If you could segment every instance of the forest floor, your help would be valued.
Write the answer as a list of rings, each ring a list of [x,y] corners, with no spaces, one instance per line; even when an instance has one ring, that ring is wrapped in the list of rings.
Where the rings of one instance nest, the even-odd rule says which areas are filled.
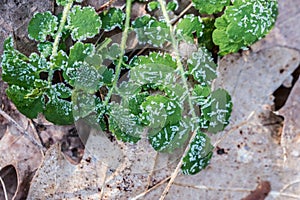
[[[251,50],[225,56],[219,61],[219,76],[214,84],[223,87],[231,94],[234,106],[229,126],[222,132],[211,136],[213,144],[217,146],[210,165],[198,174],[193,176],[179,175],[172,186],[166,199],[244,199],[291,200],[300,199],[300,82],[299,78],[300,66],[300,3],[293,0],[279,0],[279,15],[275,26],[268,36],[251,46]],[[165,156],[156,153],[142,144],[136,147],[124,147],[124,152],[120,154],[110,147],[101,148],[106,145],[97,134],[91,134],[85,147],[78,136],[78,126],[56,126],[48,122],[40,115],[37,119],[31,120],[19,113],[5,94],[6,85],[0,77],[0,176],[5,184],[9,199],[25,199],[158,199],[163,191],[178,160],[176,156]],[[0,54],[3,53],[3,40],[12,34],[16,42],[16,48],[25,54],[31,53],[35,45],[27,38],[27,26],[30,19],[35,12],[47,11],[58,12],[53,1],[15,0],[5,0],[0,2]],[[125,160],[120,169],[109,169],[102,160]],[[84,3],[97,7],[105,2],[89,0]],[[0,183],[0,199],[4,199],[3,188]],[[37,145],[31,141],[40,141],[44,148]],[[123,1],[118,1],[118,6],[122,6]],[[120,165],[119,161],[110,165]],[[126,159],[118,156],[127,155]],[[168,167],[164,162],[169,163]]]

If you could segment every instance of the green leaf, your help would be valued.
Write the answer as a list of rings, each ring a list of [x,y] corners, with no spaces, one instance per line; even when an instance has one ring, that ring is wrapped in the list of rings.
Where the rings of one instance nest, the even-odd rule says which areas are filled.
[[[198,42],[199,44],[204,46],[210,51],[212,51],[214,46],[215,46],[213,40],[212,36],[214,29],[215,31],[215,25],[214,27],[215,20],[211,18],[207,17],[208,18],[202,18],[204,27],[203,31],[203,35],[199,38],[198,37]]]
[[[148,138],[151,145],[156,151],[164,152],[168,152],[170,153],[176,149],[177,148],[183,147],[184,144],[187,140],[189,136],[190,130],[190,128],[187,123],[188,119],[183,119],[185,120],[181,120],[178,124],[170,125],[168,125],[160,129],[149,130]]]
[[[151,15],[145,15],[143,16],[138,18],[134,21],[132,22],[132,26],[137,34],[138,40],[140,44],[149,44],[154,46],[155,47],[162,47],[164,43],[168,42],[166,41],[171,41],[170,34],[170,30],[167,25],[166,22],[156,20],[155,18],[150,16]]]
[[[245,1],[239,0],[235,0],[232,6],[226,7],[225,13],[221,17],[216,19],[215,25],[217,29],[213,33],[213,40],[216,45],[219,45],[220,50],[219,53],[220,55],[224,55],[229,53],[236,52],[240,49],[245,48],[263,37],[271,30],[275,23],[278,12],[278,3],[274,0],[270,1],[262,0],[249,0]]]
[[[62,50],[61,50],[57,53],[58,54],[54,56],[51,61],[52,61],[51,64],[51,68],[52,70],[61,69],[66,69],[68,65],[68,60],[69,58],[66,53]]]
[[[55,86],[49,90],[46,95],[47,95],[47,101],[45,106],[44,115],[47,120],[55,124],[60,125],[66,125],[73,124],[74,122],[73,114],[72,109],[72,102],[65,100],[61,98],[62,94],[59,92],[57,87],[61,87],[59,86],[55,87]]]
[[[102,21],[102,28],[106,31],[110,31],[118,27],[121,29],[123,28],[123,21],[125,20],[125,16],[126,16],[124,12],[120,9],[116,8],[110,8],[110,9],[105,11],[100,14],[100,17]]]
[[[53,90],[58,97],[64,99],[66,99],[71,97],[72,93],[71,89],[64,84],[62,83],[58,83],[52,86]]]
[[[201,116],[202,128],[206,128],[209,132],[214,133],[224,130],[225,127],[229,124],[229,120],[231,113],[232,109],[232,105],[231,98],[227,91],[223,89],[218,89],[214,91],[213,91],[205,104],[201,107]]]
[[[68,63],[68,67],[71,67],[74,63],[78,62],[83,61],[88,57],[93,55],[95,52],[95,47],[93,44],[87,43],[85,44],[81,42],[76,42],[70,49],[70,51]]]
[[[140,140],[140,137],[143,131],[143,127],[141,125],[137,124],[137,118],[135,115],[131,114],[129,110],[125,108],[120,105],[113,103],[112,103],[110,107],[109,118],[110,130],[116,137],[116,138],[125,142],[135,143]]]
[[[210,1],[204,0],[192,0],[193,4],[196,9],[198,9],[201,14],[211,14],[219,12],[221,12],[226,5],[227,7],[230,3],[230,0],[208,0]]]
[[[151,12],[159,8],[160,7],[159,2],[155,1],[152,1],[148,3],[147,6],[148,11]]]
[[[96,107],[97,97],[93,94],[87,93],[86,91],[78,90],[74,90],[72,94],[73,112],[74,117],[76,121],[80,119],[81,118],[86,118],[86,117],[91,115],[92,113],[96,111]]]
[[[177,0],[173,1],[168,2],[167,7],[166,7],[168,11],[176,11],[178,8],[179,7],[178,4]]]
[[[37,45],[38,50],[41,54],[42,56],[46,58],[50,56],[52,52],[53,43],[46,41],[47,42],[42,42]]]
[[[74,86],[77,75],[77,70],[83,65],[84,61],[87,57],[92,56],[94,55],[95,49],[94,45],[92,44],[86,43],[88,44],[84,44],[81,42],[76,42],[75,45],[70,48],[70,52],[68,61],[68,65],[64,70],[63,68],[64,72],[63,75],[66,81],[72,86]]]
[[[146,99],[149,95],[149,93],[147,92],[144,92],[136,94],[131,97],[129,97],[128,102],[128,108],[129,108],[131,113],[135,115],[139,115],[142,112],[141,105]]]
[[[193,52],[191,58],[188,59],[188,65],[189,73],[193,76],[195,80],[202,84],[209,85],[211,85],[212,80],[216,78],[217,76],[216,67],[217,67],[213,60],[211,53],[207,51],[208,50],[204,47],[200,47],[197,52]]]
[[[90,7],[86,7],[82,8],[77,5],[72,8],[72,9],[68,18],[68,24],[67,28],[71,30],[71,36],[73,40],[84,40],[87,38],[91,38],[98,34],[101,27],[102,23],[94,8]]]
[[[205,105],[207,103],[207,99],[211,93],[211,91],[210,87],[209,87],[205,85],[202,85],[198,84],[194,86],[193,93],[193,97],[192,99],[195,104],[199,106]]]
[[[57,5],[61,6],[65,6],[68,2],[70,0],[56,0]]]
[[[197,38],[200,38],[203,34],[203,30],[204,26],[200,17],[201,16],[195,16],[192,14],[188,14],[181,18],[176,27],[176,34],[179,39],[182,39],[190,43],[194,43],[194,35],[192,34],[196,34]]]
[[[33,17],[29,23],[28,28],[28,35],[30,39],[34,39],[34,40],[43,42],[45,41],[47,36],[49,35],[53,36],[55,32],[57,29],[58,24],[58,20],[56,16],[52,15],[51,12],[47,11],[48,12],[40,13],[35,13]]]
[[[208,165],[213,153],[212,151],[214,147],[211,145],[209,137],[208,137],[203,133],[199,131],[198,131],[194,139],[190,145],[190,149],[189,150],[183,159],[183,163],[181,167],[183,174],[191,175],[197,173],[203,169]]]
[[[35,97],[37,98],[27,98],[26,96],[33,91],[20,87],[16,85],[11,85],[6,91],[7,95],[15,105],[20,112],[26,116],[31,119],[36,118],[38,114],[43,112],[43,104],[42,97],[40,96]]]
[[[35,66],[31,64],[29,58],[22,54],[18,51],[14,49],[13,45],[13,41],[11,37],[8,37],[4,42],[4,53],[2,57],[2,63],[1,61],[2,69],[2,79],[8,83],[10,85],[17,85],[26,88],[31,88],[33,85],[36,78],[39,78],[38,70]]]
[[[181,116],[182,111],[180,107],[177,103],[176,101],[168,99],[167,97],[160,95],[156,95],[154,96],[148,96],[145,101],[141,104],[142,114],[141,113],[142,122],[146,125],[154,129],[157,128],[161,128],[169,124],[171,125],[174,124],[178,123],[181,119],[182,115]]]
[[[74,78],[74,86],[76,89],[80,89],[85,91],[91,94],[95,93],[103,84],[101,80],[103,79],[103,77],[100,71],[99,71],[94,67],[84,62],[77,69],[76,75]]]
[[[151,53],[147,56],[139,56],[135,57],[130,61],[130,65],[134,66],[132,67],[139,66],[145,64],[145,65],[150,64],[156,64],[161,66],[162,67],[169,67],[175,69],[177,68],[177,64],[176,59],[169,54],[167,53],[153,52],[149,52]]]

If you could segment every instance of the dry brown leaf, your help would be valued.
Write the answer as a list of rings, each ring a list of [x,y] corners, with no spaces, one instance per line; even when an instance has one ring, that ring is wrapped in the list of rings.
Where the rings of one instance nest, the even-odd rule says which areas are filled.
[[[245,197],[255,189],[258,183],[263,180],[270,182],[272,190],[266,199],[291,199],[300,198],[299,194],[300,190],[296,191],[281,191],[289,184],[300,178],[298,169],[293,166],[300,162],[294,159],[291,164],[283,165],[283,153],[282,148],[272,136],[276,134],[278,124],[274,124],[274,115],[271,110],[273,102],[272,94],[298,66],[300,61],[300,57],[299,52],[285,48],[275,47],[277,48],[267,49],[260,52],[242,56],[238,54],[230,55],[225,57],[221,60],[219,69],[220,75],[215,84],[216,87],[222,87],[228,90],[232,97],[234,107],[230,124],[225,131],[220,134],[212,135],[212,140],[218,147],[212,159],[211,165],[205,170],[194,176],[178,176],[166,199],[178,199],[182,197],[192,199],[241,199]],[[161,188],[149,193],[144,199],[151,199],[157,197],[161,192]]]
[[[10,177],[6,179],[13,179],[14,173],[11,173],[14,170],[16,171],[17,179],[17,186],[16,191],[9,192],[10,199],[22,199],[26,198],[29,187],[29,183],[33,176],[36,170],[39,166],[43,159],[43,155],[40,149],[35,145],[26,137],[21,134],[19,129],[15,125],[10,123],[11,124],[7,125],[6,131],[0,142],[0,169],[7,168],[5,167],[11,166],[9,171]],[[32,126],[28,126],[29,122],[27,118],[19,113],[15,113],[14,116],[17,123],[29,133],[33,133],[34,131]],[[5,173],[1,171],[1,177],[5,175]],[[2,200],[4,196],[0,196]],[[8,191],[11,188],[7,188]],[[10,185],[11,183],[6,182]],[[1,191],[3,190],[1,186]]]

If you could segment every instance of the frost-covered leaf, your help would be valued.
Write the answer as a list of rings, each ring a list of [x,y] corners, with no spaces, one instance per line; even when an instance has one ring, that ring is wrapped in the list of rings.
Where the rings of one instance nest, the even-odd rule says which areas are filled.
[[[130,61],[130,65],[137,66],[139,66],[145,64],[151,64],[151,63],[160,65],[162,67],[166,66],[171,68],[176,69],[177,67],[176,59],[169,54],[167,53],[153,52],[149,52],[151,53],[147,56],[141,56],[135,57]]]
[[[52,58],[51,67],[53,70],[60,69],[66,69],[68,64],[68,60],[69,58],[66,53],[62,50],[61,50]]]
[[[211,88],[209,86],[197,84],[197,85],[194,86],[192,99],[195,104],[201,106],[205,104],[206,102],[207,104],[207,98],[211,93]]]
[[[46,58],[51,55],[52,51],[53,43],[46,41],[47,42],[42,42],[37,45],[38,50],[41,54],[42,56]]]
[[[231,113],[232,109],[232,105],[231,98],[227,91],[223,89],[218,89],[214,91],[213,91],[205,103],[201,108],[201,128],[207,128],[209,132],[214,133],[224,130],[225,127],[229,124],[229,120]]]
[[[64,84],[62,83],[58,83],[52,86],[54,91],[55,91],[56,94],[59,98],[66,99],[70,97],[71,97],[72,93],[71,89]]]
[[[56,0],[57,5],[61,6],[65,6],[68,2],[70,0]]]
[[[200,47],[197,52],[193,52],[191,56],[188,60],[188,66],[189,72],[194,78],[197,81],[201,84],[210,85],[213,79],[217,77],[216,67],[217,67],[213,60],[211,53],[207,51],[208,50],[204,47]]]
[[[28,35],[30,39],[32,39],[43,42],[45,41],[47,36],[49,35],[53,36],[55,31],[57,30],[58,22],[58,21],[57,17],[51,14],[51,12],[47,11],[48,12],[40,13],[36,13],[33,17],[29,23],[28,28]]]
[[[74,122],[73,114],[72,109],[72,102],[63,99],[59,96],[66,95],[68,91],[65,91],[65,94],[62,94],[61,91],[62,88],[59,88],[60,86],[55,87],[54,85],[47,93],[47,101],[45,105],[45,108],[44,112],[43,112],[47,120],[55,124],[60,125],[64,125],[73,124]],[[66,87],[64,90],[67,90]]]
[[[230,0],[196,0],[192,0],[194,7],[199,10],[200,13],[205,14],[211,14],[219,12],[221,12],[226,5],[227,7],[230,3]]]
[[[176,101],[171,100],[167,97],[160,95],[157,95],[153,96],[148,96],[145,101],[141,104],[142,112],[141,117],[144,124],[154,129],[157,128],[161,128],[167,125],[172,125],[178,123],[181,119],[182,115],[182,111],[180,107],[177,103]]]
[[[67,28],[71,30],[71,36],[73,40],[84,40],[87,38],[91,38],[98,34],[101,27],[102,23],[94,8],[90,7],[86,7],[82,8],[81,7],[76,5],[72,9],[68,18],[68,24]]]
[[[144,92],[136,94],[131,97],[128,98],[128,108],[129,108],[131,113],[135,115],[137,115],[141,113],[142,112],[141,105],[146,99],[149,95],[149,93],[147,92]]]
[[[121,30],[123,26],[123,22],[125,19],[125,14],[121,9],[115,8],[110,8],[110,9],[101,13],[100,16],[102,23],[102,28],[106,31],[110,31],[118,27],[119,27]]]
[[[147,6],[148,11],[152,12],[153,11],[159,8],[160,7],[159,2],[156,1],[152,1],[148,3]]]
[[[88,56],[92,56],[93,55],[95,51],[95,47],[94,45],[89,43],[85,44],[81,42],[76,42],[70,49],[70,51],[68,63],[68,67],[70,67],[75,63],[77,62],[84,61]]]
[[[90,115],[94,112],[96,111],[96,104],[97,98],[94,94],[90,94],[85,91],[81,90],[74,90],[72,94],[73,112],[73,113],[75,120],[79,120],[81,118],[85,118]]]
[[[183,159],[183,163],[181,167],[183,174],[187,174],[190,175],[195,174],[202,170],[203,169],[208,165],[213,153],[212,150],[213,150],[213,146],[211,145],[209,137],[208,137],[203,133],[199,131],[198,131],[194,139],[190,145],[190,149],[189,150]]]
[[[85,91],[91,94],[95,93],[103,84],[102,82],[103,76],[99,70],[93,66],[86,64],[88,63],[83,62],[76,70],[76,77],[74,77],[74,86],[76,89],[80,89]]]
[[[111,60],[112,61],[118,60],[117,59],[121,53],[121,49],[119,44],[115,43],[114,43],[109,46],[108,44],[105,44],[105,47],[100,50],[97,50],[97,55],[100,55],[102,58]]]
[[[2,63],[1,61],[2,69],[2,79],[8,83],[10,85],[17,85],[26,88],[31,88],[33,85],[36,78],[40,78],[37,72],[38,69],[30,63],[29,62],[29,58],[22,54],[18,51],[14,49],[13,43],[13,39],[10,37],[5,40],[4,45],[4,53],[2,57]]]
[[[195,16],[192,14],[188,14],[181,18],[176,27],[176,34],[178,38],[178,39],[182,39],[190,43],[193,43],[194,41],[194,34],[196,34],[197,38],[200,38],[203,34],[203,30],[204,26],[200,17],[201,16]]]
[[[113,103],[112,103],[110,107],[109,116],[110,131],[116,136],[116,138],[125,142],[135,143],[140,140],[140,137],[143,131],[143,127],[136,122],[138,121],[137,117],[129,112],[129,109],[125,108],[120,105]]]
[[[213,33],[213,40],[216,45],[219,45],[220,50],[218,54],[223,55],[233,52],[237,52],[240,48],[241,49],[245,48],[263,37],[271,30],[275,23],[276,18],[278,14],[278,6],[276,0],[265,1],[261,0],[249,0],[245,1],[239,0],[235,0],[232,6],[226,7],[225,13],[221,17],[216,19],[215,25],[217,29]]]
[[[170,37],[170,30],[167,25],[165,21],[159,21],[149,15],[145,15],[143,16],[138,18],[134,21],[132,22],[132,26],[137,34],[138,39],[139,43],[144,44],[149,44],[154,46],[155,47],[162,47],[164,43],[171,40]]]
[[[203,34],[199,39],[198,37],[198,42],[199,44],[204,46],[210,51],[212,51],[214,46],[215,46],[213,42],[212,35],[212,34],[215,29],[214,22],[215,24],[215,19],[213,19],[208,17],[206,18],[202,18],[202,22],[204,26],[203,30]]]
[[[32,92],[31,90],[20,87],[16,85],[11,85],[6,91],[7,95],[12,101],[20,112],[29,118],[32,118],[30,119],[36,118],[38,114],[43,112],[43,104],[42,97],[40,96],[35,97],[37,98],[30,98],[26,97],[28,94]]]
[[[130,82],[134,82],[133,83],[141,86],[150,84],[154,86],[165,85],[167,85],[172,84],[176,82],[176,78],[174,73],[174,69],[170,67],[163,65],[158,64],[160,63],[151,63],[149,64],[144,64],[138,67],[135,67],[131,69],[130,74]]]
[[[188,119],[183,119],[185,120],[181,120],[178,124],[171,125],[167,125],[161,129],[158,129],[150,130],[148,137],[149,141],[153,148],[157,151],[166,152],[170,152],[171,154],[174,149],[182,147],[183,145],[187,140],[189,136],[190,130]]]
[[[168,11],[176,11],[178,8],[179,7],[178,4],[177,0],[172,1],[168,2],[167,7],[166,7]]]
[[[75,79],[77,75],[77,69],[81,67],[83,65],[83,61],[88,57],[93,55],[95,51],[95,48],[93,44],[84,44],[81,42],[77,42],[74,46],[70,48],[70,52],[68,61],[68,65],[66,69],[64,69],[64,77],[68,82],[69,84],[74,85]]]

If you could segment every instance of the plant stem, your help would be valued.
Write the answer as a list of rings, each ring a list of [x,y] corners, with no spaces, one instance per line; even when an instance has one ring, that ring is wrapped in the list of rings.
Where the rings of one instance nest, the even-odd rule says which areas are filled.
[[[65,7],[64,8],[62,16],[59,27],[58,31],[57,31],[53,45],[52,54],[52,58],[57,55],[58,48],[62,32],[66,22],[67,18],[68,15],[71,8],[73,4],[73,0],[69,0]]]
[[[131,11],[132,0],[127,0],[126,3],[126,17],[125,26],[124,30],[122,34],[122,38],[120,47],[121,49],[121,54],[120,52],[118,63],[116,67],[115,77],[113,81],[111,89],[109,91],[103,104],[105,108],[108,104],[109,100],[110,100],[114,90],[117,88],[117,85],[121,71],[122,61],[123,63],[123,57],[125,53],[127,37],[128,37],[128,33],[130,25],[130,21]]]
[[[187,82],[183,65],[181,62],[181,59],[179,53],[178,43],[173,32],[173,29],[172,24],[168,15],[167,10],[165,5],[165,1],[161,0],[157,0],[160,4],[162,12],[167,24],[170,29],[170,33],[173,47],[174,49],[177,62],[177,68],[179,69],[184,89],[187,91],[189,91],[188,83]],[[183,161],[183,159],[189,150],[190,149],[190,145],[196,136],[197,130],[194,130],[194,131],[184,152],[180,160],[171,176],[170,180],[167,185],[160,198],[160,200],[164,200],[170,188],[178,174],[182,165]],[[191,96],[187,95],[187,98],[192,117],[192,119],[196,119],[196,114],[190,97]]]
[[[64,27],[70,10],[73,4],[73,0],[69,0],[67,4],[65,5],[62,16],[59,27],[54,40],[52,51],[51,59],[52,59],[57,55],[58,49],[59,44],[62,33]],[[50,70],[48,77],[48,83],[50,87],[53,77],[53,70]]]

